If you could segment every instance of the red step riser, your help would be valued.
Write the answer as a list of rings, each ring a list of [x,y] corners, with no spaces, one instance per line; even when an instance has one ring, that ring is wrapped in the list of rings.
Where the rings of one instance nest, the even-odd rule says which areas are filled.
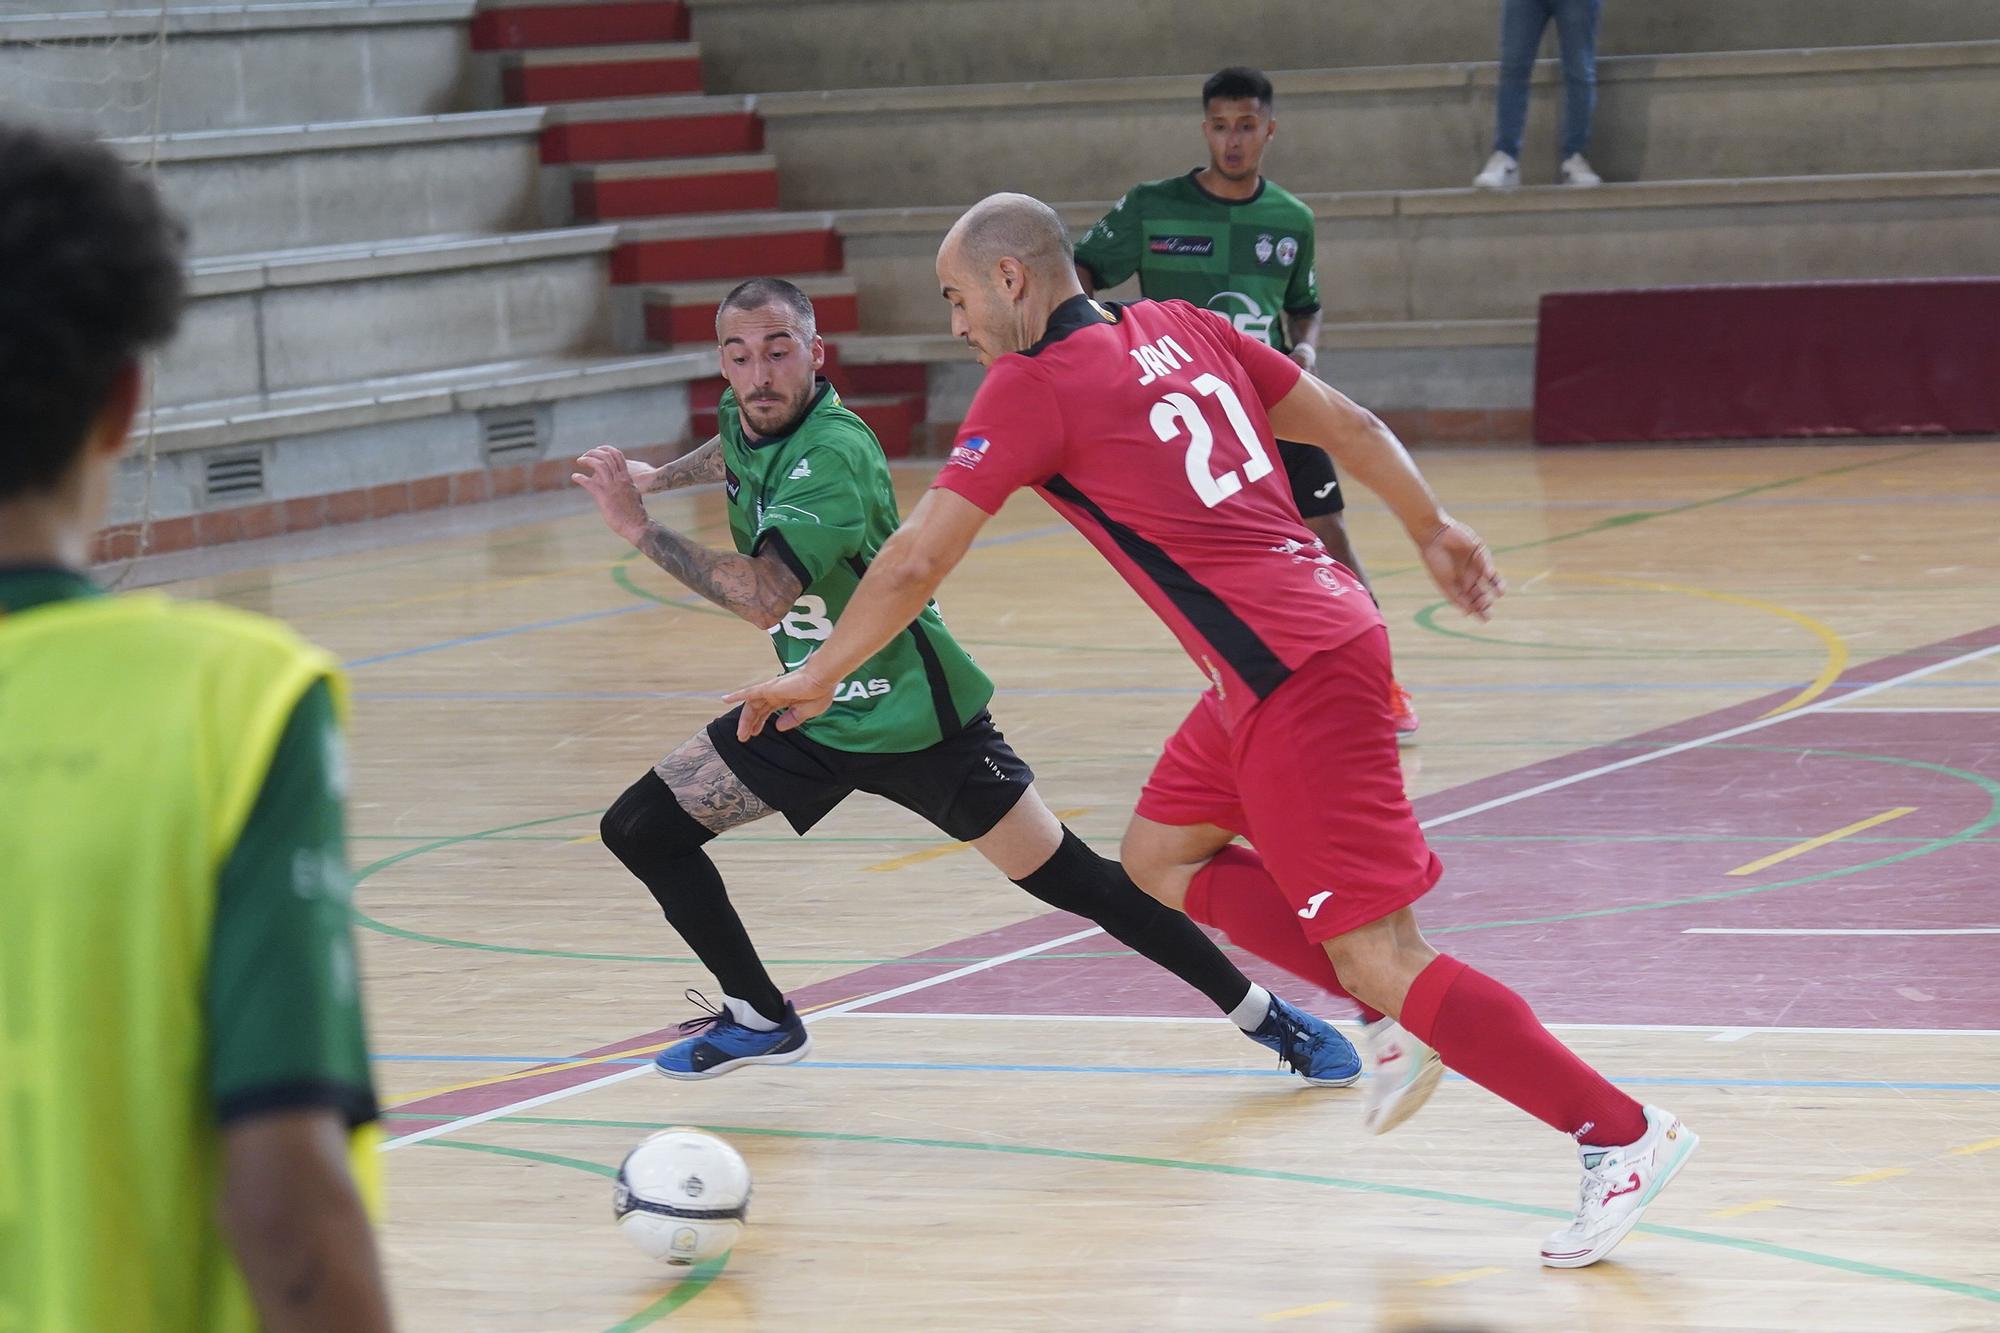
[[[627,161],[655,158],[711,156],[762,152],[765,143],[762,119],[750,112],[702,116],[672,117],[559,125],[542,131],[541,160],[546,164]]]
[[[926,395],[928,390],[927,368],[923,363],[858,365],[847,369],[843,386],[846,391],[858,395]]]
[[[895,403],[877,404],[864,404],[853,409],[876,435],[886,456],[892,458],[908,457],[911,453],[914,434],[924,417],[924,408],[921,400],[904,400]]]
[[[503,72],[503,98],[509,105],[524,106],[630,97],[700,93],[703,80],[698,60],[650,60],[588,64],[510,68]]]
[[[471,28],[471,46],[476,51],[537,49],[580,46],[679,42],[688,40],[690,25],[687,7],[676,0],[652,0],[646,3],[586,4],[490,10],[475,15]]]
[[[841,239],[836,232],[829,230],[797,233],[694,238],[685,240],[627,242],[618,246],[612,258],[612,281],[620,283],[650,282],[659,283],[690,282],[745,278],[775,273],[837,273],[844,263]]]
[[[597,221],[717,212],[746,212],[778,208],[778,180],[774,170],[706,176],[683,176],[595,182],[579,181],[574,188],[574,206],[579,221]]]
[[[671,306],[656,302],[648,305],[645,314],[645,327],[648,338],[665,346],[690,347],[712,342],[715,330],[715,312],[712,308],[691,305]],[[851,296],[836,296],[815,300],[814,307],[821,332],[850,332],[858,328],[857,300]]]

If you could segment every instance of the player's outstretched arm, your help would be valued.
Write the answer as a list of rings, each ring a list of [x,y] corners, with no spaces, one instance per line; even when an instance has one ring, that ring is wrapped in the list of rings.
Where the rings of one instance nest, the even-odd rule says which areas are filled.
[[[717,605],[766,630],[779,623],[796,602],[803,588],[799,578],[775,550],[749,557],[703,546],[651,520],[621,451],[605,446],[590,451],[577,461],[580,470],[571,477],[594,498],[607,525],[677,580]],[[721,467],[718,451],[714,467]]]
[[[672,462],[656,467],[628,458],[625,465],[636,487],[641,493],[648,494],[690,486],[721,482],[725,475],[720,436],[713,436],[707,442]]]
[[[737,731],[744,741],[758,734],[772,715],[780,713],[779,728],[786,731],[826,710],[837,685],[911,624],[925,608],[944,579],[963,558],[989,515],[977,506],[949,490],[929,490],[879,552],[837,622],[831,637],[798,669],[767,682],[731,693],[725,701],[744,704]]]
[[[358,1189],[348,1165],[349,1137],[340,1113],[330,1109],[300,1109],[255,1116],[231,1124],[223,1134],[223,1182],[218,1207],[220,1223],[243,1272],[263,1327],[273,1333],[389,1333],[392,1323],[373,1238]]]
[[[1460,610],[1483,621],[1504,591],[1504,583],[1476,532],[1448,516],[1394,433],[1375,415],[1308,372],[1269,412],[1272,430],[1280,438],[1312,444],[1328,451],[1343,470],[1381,497],[1404,526],[1437,585]]]

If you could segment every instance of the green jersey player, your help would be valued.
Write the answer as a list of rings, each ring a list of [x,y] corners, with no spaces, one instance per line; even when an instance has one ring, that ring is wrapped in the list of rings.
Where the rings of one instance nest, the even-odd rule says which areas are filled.
[[[1135,186],[1074,245],[1077,273],[1086,295],[1138,275],[1142,295],[1153,300],[1180,299],[1227,315],[1239,331],[1268,342],[1312,372],[1317,362],[1316,341],[1321,325],[1313,215],[1308,205],[1261,175],[1261,161],[1277,129],[1271,82],[1258,70],[1231,66],[1212,75],[1203,86],[1203,130],[1210,156],[1208,167]],[[1344,499],[1328,455],[1322,450],[1283,440],[1277,442],[1302,517],[1331,555],[1368,584],[1343,524]],[[1419,721],[1407,693],[1396,683],[1391,694],[1399,738],[1413,737]]]
[[[771,727],[740,741],[737,710],[708,724],[632,784],[602,817],[603,842],[650,890],[667,919],[719,981],[722,1005],[681,1026],[687,1036],[659,1053],[654,1066],[668,1078],[707,1079],[748,1063],[792,1063],[811,1046],[802,1018],[770,979],[703,846],[720,833],[778,811],[802,835],[855,790],[877,794],[920,814],[952,839],[969,842],[1002,873],[1040,900],[1094,921],[1110,935],[1185,980],[1308,1082],[1342,1087],[1359,1079],[1359,1057],[1335,1029],[1253,985],[1190,920],[1141,892],[1116,862],[1099,856],[1057,820],[986,710],[993,686],[929,604],[889,643],[837,686],[833,705],[800,730]],[[794,669],[828,639],[871,561],[899,524],[887,463],[872,432],[817,374],[826,356],[809,299],[789,282],[757,278],[731,292],[717,313],[721,368],[731,387],[721,401],[719,435],[678,462],[654,470],[604,446],[583,456],[577,476],[613,529],[686,586],[769,633],[780,662]],[[649,519],[640,494],[703,482],[723,482],[734,551],[710,550]]]

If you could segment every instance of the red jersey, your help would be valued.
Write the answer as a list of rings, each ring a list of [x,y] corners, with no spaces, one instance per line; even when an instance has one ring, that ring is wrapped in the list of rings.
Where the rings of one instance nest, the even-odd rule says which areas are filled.
[[[934,482],[994,514],[1015,489],[1031,485],[1111,562],[1213,681],[1234,723],[1310,659],[1383,623],[1360,580],[1329,557],[1301,519],[1277,455],[1267,410],[1295,387],[1302,369],[1267,344],[1238,333],[1226,319],[1181,301],[1113,304],[1078,296],[1058,307],[1041,342],[994,362],[974,399],[951,456]]]

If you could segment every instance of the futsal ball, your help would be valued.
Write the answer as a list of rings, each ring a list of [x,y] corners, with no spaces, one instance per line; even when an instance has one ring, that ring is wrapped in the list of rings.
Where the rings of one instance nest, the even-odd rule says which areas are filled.
[[[622,1232],[641,1252],[674,1268],[684,1268],[728,1254],[744,1228],[752,1186],[748,1165],[733,1147],[713,1135],[683,1127],[653,1133],[628,1154],[620,1166],[614,1191],[614,1214]]]

